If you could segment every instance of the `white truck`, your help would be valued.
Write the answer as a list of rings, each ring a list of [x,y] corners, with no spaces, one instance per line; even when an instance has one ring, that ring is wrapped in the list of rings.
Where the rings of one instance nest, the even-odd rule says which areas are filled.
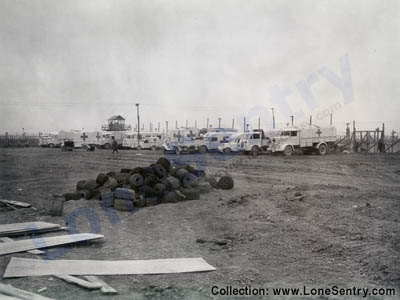
[[[252,133],[236,133],[232,135],[231,136],[229,142],[221,144],[222,145],[218,146],[218,152],[228,154],[233,153],[238,153],[243,151],[244,147],[244,140],[248,138],[251,134]]]
[[[155,150],[160,148],[162,146],[163,138],[163,134],[156,132],[141,132],[140,135],[140,145],[139,149]],[[138,147],[138,134],[135,130],[134,132],[128,132],[126,133],[124,138],[123,139],[122,145],[124,148],[133,149],[137,149]]]
[[[60,147],[61,143],[61,142],[58,137],[58,132],[52,132],[50,133],[43,133],[39,138],[39,146],[43,147],[47,147],[51,148],[56,147]]]
[[[217,148],[222,144],[227,143],[229,142],[231,137],[234,133],[235,132],[231,132],[227,131],[225,132],[210,132],[204,135],[201,143],[199,147],[199,152],[202,153],[206,153],[210,151],[214,151],[219,149]]]
[[[100,148],[111,149],[112,143],[112,137],[114,137],[118,144],[121,145],[123,142],[123,138],[125,137],[126,131],[103,131],[98,139],[98,141],[96,145]]]
[[[296,127],[297,126],[288,127],[282,130],[279,136],[273,138],[272,143],[270,148],[271,152],[280,152],[288,156],[292,155],[296,149],[301,149],[306,154],[315,152],[321,155],[326,155],[329,151],[330,148],[334,147],[337,135],[336,128],[333,126],[323,127],[312,125],[304,128]]]
[[[256,156],[264,152],[268,152],[271,144],[271,140],[269,136],[268,135],[267,137],[262,129],[254,129],[253,131],[246,135],[243,139],[243,151],[245,154],[249,154],[253,156]]]
[[[201,144],[200,129],[194,128],[181,128],[179,129],[171,130],[168,134],[165,142],[162,146],[165,153],[174,153],[178,155],[184,153],[190,153],[197,152],[200,145]]]

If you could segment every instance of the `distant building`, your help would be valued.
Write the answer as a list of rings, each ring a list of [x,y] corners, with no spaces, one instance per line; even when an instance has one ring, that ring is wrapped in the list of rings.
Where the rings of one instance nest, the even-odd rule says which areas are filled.
[[[125,124],[125,118],[124,118],[120,115],[114,115],[108,119],[108,124],[106,125],[102,125],[102,130],[107,131],[123,131],[130,130],[131,128],[131,126]]]

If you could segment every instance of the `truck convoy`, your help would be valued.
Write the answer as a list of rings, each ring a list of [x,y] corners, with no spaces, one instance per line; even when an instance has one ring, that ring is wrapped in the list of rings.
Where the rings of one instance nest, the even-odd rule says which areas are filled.
[[[272,139],[272,143],[270,148],[271,152],[280,152],[288,156],[292,155],[296,149],[301,149],[305,154],[316,153],[323,155],[327,154],[330,148],[333,148],[335,144],[337,135],[336,128],[332,126],[327,127],[323,127],[312,125],[305,128],[295,127],[297,126],[288,127],[282,130],[280,135]]]

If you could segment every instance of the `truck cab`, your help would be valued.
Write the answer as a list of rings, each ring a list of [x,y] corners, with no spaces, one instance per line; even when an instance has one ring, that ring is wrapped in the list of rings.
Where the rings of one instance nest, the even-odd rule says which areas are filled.
[[[231,135],[229,142],[221,144],[222,145],[218,146],[218,152],[228,154],[233,153],[238,153],[243,151],[244,149],[244,140],[246,140],[248,135],[251,135],[251,133],[238,133]]]
[[[211,132],[204,135],[200,146],[199,147],[199,152],[204,153],[211,151],[219,150],[218,149],[218,147],[222,144],[228,143],[229,142],[231,137],[234,133],[235,132]]]
[[[249,133],[251,134],[246,135],[243,141],[244,143],[243,147],[243,151],[247,154],[251,154],[252,156],[256,156],[261,153],[269,151],[269,148],[271,144],[271,139],[267,136],[265,134],[263,130],[261,129],[256,129]]]

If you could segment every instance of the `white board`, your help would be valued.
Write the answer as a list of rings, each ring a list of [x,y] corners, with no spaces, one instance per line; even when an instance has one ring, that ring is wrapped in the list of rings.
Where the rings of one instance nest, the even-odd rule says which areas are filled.
[[[113,261],[79,260],[50,260],[32,259],[12,257],[3,276],[4,278],[17,277],[55,275],[63,274],[74,275],[122,275],[145,274],[156,274],[179,273],[212,271],[216,269],[207,263],[203,258],[181,258],[165,259],[143,260]]]
[[[1,224],[0,227],[0,236],[5,236],[23,234],[27,234],[35,232],[41,232],[55,230],[59,230],[61,226],[57,224],[48,223],[44,222],[23,222],[21,223]]]
[[[22,252],[30,250],[50,247],[59,245],[68,244],[84,241],[98,239],[105,237],[102,235],[86,233],[76,234],[66,235],[51,237],[46,237],[31,239],[9,242],[0,243],[0,255]]]

